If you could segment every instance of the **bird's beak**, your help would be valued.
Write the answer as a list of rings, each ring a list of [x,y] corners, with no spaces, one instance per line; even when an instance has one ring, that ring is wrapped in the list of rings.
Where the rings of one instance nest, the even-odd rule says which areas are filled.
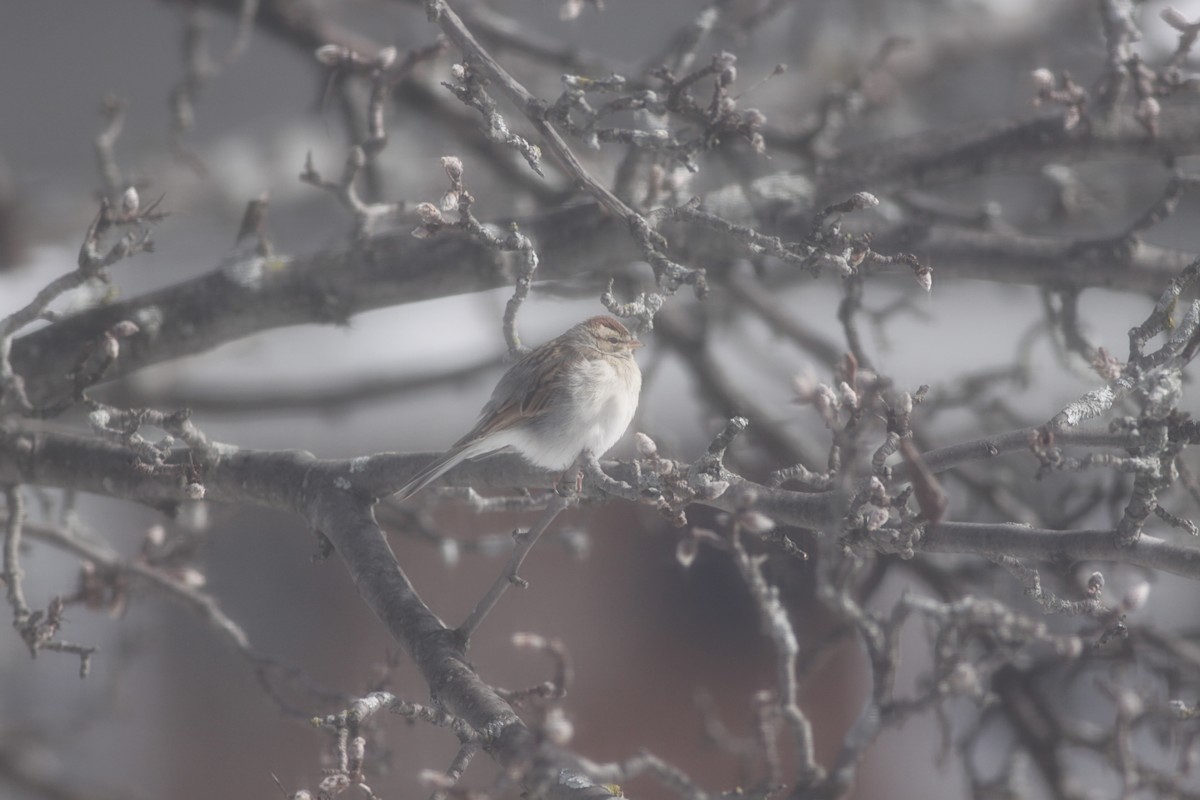
[[[634,338],[630,338],[627,342],[627,345],[631,350],[640,348],[644,346],[644,342]]]

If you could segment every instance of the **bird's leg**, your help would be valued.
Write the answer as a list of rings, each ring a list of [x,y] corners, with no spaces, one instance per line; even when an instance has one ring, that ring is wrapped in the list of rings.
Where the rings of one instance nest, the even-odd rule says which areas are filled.
[[[580,495],[582,489],[583,473],[581,467],[574,465],[565,471],[561,475],[556,482],[554,488],[555,493],[561,497],[567,498]],[[574,471],[574,480],[569,479]]]
[[[582,452],[574,463],[566,469],[556,482],[554,490],[561,497],[579,496],[582,492],[584,473],[584,460]],[[568,477],[574,472],[574,485],[572,493]]]

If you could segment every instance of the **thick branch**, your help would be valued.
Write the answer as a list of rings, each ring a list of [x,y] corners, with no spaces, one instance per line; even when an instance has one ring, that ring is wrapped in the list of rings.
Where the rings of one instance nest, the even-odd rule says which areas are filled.
[[[1086,127],[1064,128],[1061,112],[1043,113],[1025,120],[1005,120],[943,129],[885,142],[875,142],[842,154],[824,163],[817,191],[818,202],[829,202],[863,189],[874,192],[954,181],[988,172],[1018,169],[1031,171],[1049,162],[1076,162],[1118,155],[1144,155],[1162,162],[1200,151],[1200,107],[1175,102],[1162,109],[1159,134],[1152,140],[1131,110],[1123,110],[1109,119]]]
[[[27,393],[37,405],[71,390],[66,374],[78,356],[80,342],[92,341],[117,322],[130,319],[142,330],[122,344],[121,358],[105,376],[110,379],[162,361],[200,352],[263,330],[315,322],[342,323],[357,313],[386,306],[497,288],[511,283],[494,254],[465,237],[449,235],[420,239],[405,235],[375,238],[360,248],[319,253],[295,259],[237,265],[238,269],[217,269],[201,277],[127,301],[90,309],[14,341],[11,366],[26,379]],[[632,254],[632,245],[613,247],[612,225],[595,213],[594,207],[579,207],[542,216],[536,230],[529,231],[549,256],[538,274],[548,279],[591,270],[621,254]],[[589,242],[597,247],[589,254],[586,248]]]
[[[1051,562],[1106,561],[1136,565],[1176,574],[1195,580],[1200,579],[1200,548],[1179,545],[1143,534],[1136,543],[1125,547],[1117,546],[1115,530],[1083,530],[1061,531],[1034,528],[1022,525],[955,522],[942,522],[924,535],[918,550],[934,553],[965,553],[989,555],[1005,555],[1021,559],[1028,558]]]

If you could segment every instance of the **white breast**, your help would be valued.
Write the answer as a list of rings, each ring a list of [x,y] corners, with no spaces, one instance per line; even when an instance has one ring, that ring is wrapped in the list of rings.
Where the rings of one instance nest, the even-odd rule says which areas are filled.
[[[561,470],[571,466],[582,450],[589,449],[599,457],[616,444],[631,423],[636,410],[641,384],[640,371],[631,358],[614,363],[601,359],[591,359],[580,364],[574,370],[567,387],[572,399],[572,411],[566,412],[552,424],[541,427],[536,455],[527,451],[526,457],[543,468]]]

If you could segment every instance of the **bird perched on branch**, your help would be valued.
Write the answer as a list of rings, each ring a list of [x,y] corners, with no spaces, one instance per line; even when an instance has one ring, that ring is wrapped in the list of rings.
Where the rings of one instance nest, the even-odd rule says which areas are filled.
[[[463,461],[502,452],[517,452],[533,465],[549,470],[566,471],[586,449],[600,456],[618,441],[632,421],[640,394],[641,374],[632,352],[643,345],[617,320],[606,315],[588,319],[520,358],[501,378],[474,427],[442,456],[420,472],[395,494],[400,501],[412,496]]]

